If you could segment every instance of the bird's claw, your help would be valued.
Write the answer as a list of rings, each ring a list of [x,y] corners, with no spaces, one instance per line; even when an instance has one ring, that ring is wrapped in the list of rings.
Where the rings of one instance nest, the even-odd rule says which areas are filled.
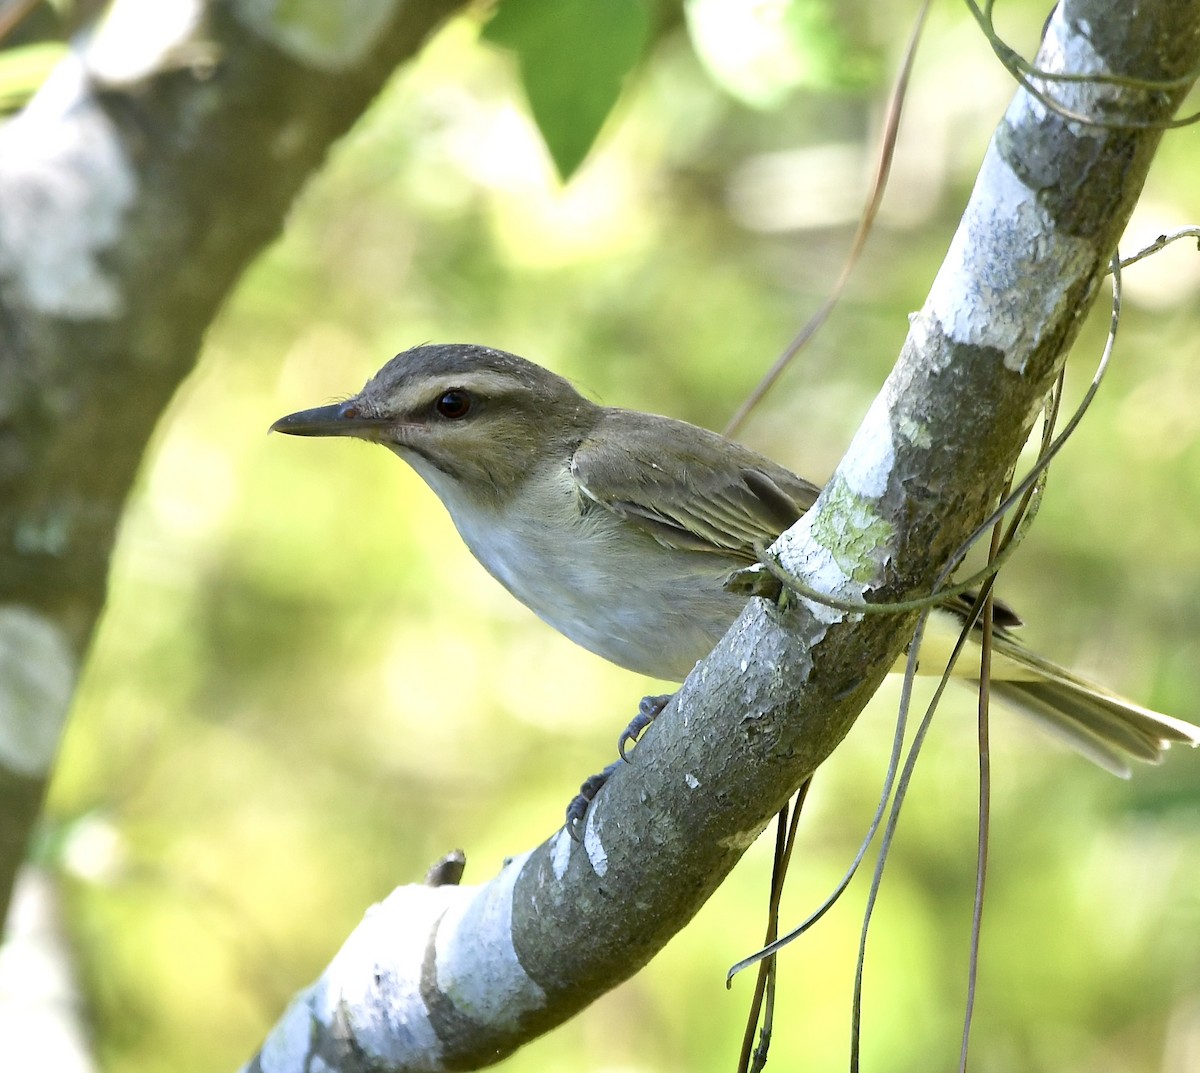
[[[723,587],[728,593],[749,597],[760,597],[778,603],[785,588],[780,579],[770,572],[767,566],[762,563],[757,563],[750,566],[735,570],[726,578]]]
[[[592,801],[620,764],[620,761],[615,761],[600,772],[589,777],[582,784],[578,793],[568,805],[565,815],[565,829],[573,840],[577,842],[581,841],[582,828]]]
[[[644,731],[661,713],[672,698],[672,694],[645,696],[639,704],[638,712],[619,736],[618,743],[619,760],[610,764],[600,772],[591,776],[583,782],[578,793],[568,805],[565,815],[565,829],[575,842],[581,841],[582,829],[592,802],[598,792],[622,763],[629,761],[626,751],[630,745],[637,742]]]
[[[644,730],[660,715],[670,701],[672,694],[645,696],[639,704],[638,713],[621,733],[618,740],[618,752],[621,760],[628,762],[626,751],[631,744],[636,744]]]

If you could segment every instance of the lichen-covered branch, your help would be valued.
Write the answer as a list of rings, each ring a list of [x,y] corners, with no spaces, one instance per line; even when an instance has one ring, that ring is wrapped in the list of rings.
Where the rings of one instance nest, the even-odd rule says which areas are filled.
[[[850,615],[797,600],[786,611],[755,599],[598,797],[578,845],[561,832],[477,888],[402,888],[371,911],[320,981],[298,998],[248,1068],[276,1073],[318,1068],[352,1071],[467,1069],[487,1065],[574,1013],[645,963],[687,922],[790,793],[835,748],[906,643],[911,616]],[[996,504],[1005,478],[1102,282],[1107,262],[1137,199],[1160,136],[1152,126],[1170,117],[1187,87],[1154,92],[1084,83],[1050,86],[1071,112],[1096,117],[1098,126],[1069,121],[1020,90],[995,135],[958,233],[893,371],[818,505],[779,544],[783,562],[809,584],[842,597],[884,601],[927,592],[950,555]],[[1077,0],[1062,4],[1050,23],[1038,63],[1055,71],[1119,73],[1164,81],[1182,76],[1200,61],[1200,3],[1163,0],[1137,5]]]
[[[237,0],[162,0],[154,5],[118,0],[99,35],[78,44],[25,110],[0,128],[0,921],[40,805],[81,658],[103,602],[110,549],[122,507],[152,429],[175,389],[193,365],[204,329],[248,262],[278,233],[292,198],[335,140],[358,117],[398,63],[414,53],[458,0],[375,0],[302,8]]]

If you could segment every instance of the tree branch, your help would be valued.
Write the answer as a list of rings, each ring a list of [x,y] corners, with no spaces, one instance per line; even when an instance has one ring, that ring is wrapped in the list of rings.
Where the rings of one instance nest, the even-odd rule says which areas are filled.
[[[290,12],[246,0],[212,0],[205,6],[164,0],[150,25],[143,6],[117,2],[101,34],[78,43],[24,112],[0,128],[0,607],[0,921],[42,799],[81,659],[103,602],[109,556],[124,501],[158,416],[194,363],[204,330],[249,261],[275,237],[296,192],[401,61],[412,55],[459,0],[373,0],[349,6],[316,29]]]
[[[797,600],[785,609],[755,598],[594,802],[580,845],[560,832],[478,888],[401,887],[368,915],[318,982],[297,998],[248,1069],[281,1073],[306,1069],[313,1056],[339,1071],[467,1069],[490,1064],[571,1015],[646,963],[693,915],[790,794],[839,743],[907,642],[912,615],[855,616]],[[1096,117],[1097,126],[1068,121],[1020,90],[993,138],[968,208],[923,310],[915,315],[901,357],[817,504],[776,548],[785,566],[809,585],[844,598],[886,601],[928,592],[951,555],[994,506],[1043,400],[1100,288],[1108,261],[1140,191],[1164,123],[1182,100],[1182,85],[1158,93],[1082,82],[1047,87],[1073,113]],[[1132,7],[1103,0],[1064,2],[1049,24],[1038,63],[1050,70],[1115,73],[1171,81],[1191,70],[1200,58],[1200,4],[1163,0]]]

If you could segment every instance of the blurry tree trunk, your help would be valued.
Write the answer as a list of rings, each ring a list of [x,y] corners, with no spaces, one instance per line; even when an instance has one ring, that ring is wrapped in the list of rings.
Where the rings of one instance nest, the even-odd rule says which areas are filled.
[[[851,615],[796,599],[786,608],[755,599],[596,798],[578,844],[563,833],[505,864],[498,876],[479,886],[403,886],[370,911],[317,982],[296,998],[247,1070],[277,1073],[476,1069],[493,1063],[573,1014],[641,967],[689,920],[785,800],[841,740],[911,635],[914,615]],[[951,555],[994,508],[1030,429],[1104,280],[1109,261],[1141,190],[1162,130],[1194,79],[1200,54],[1200,0],[1151,0],[1134,6],[1112,0],[1066,0],[1050,22],[1038,62],[1051,70],[1079,75],[1122,74],[1122,83],[1045,81],[1040,86],[1074,115],[1094,117],[1096,123],[1078,123],[1020,90],[993,139],[958,233],[888,380],[817,505],[781,540],[777,550],[791,572],[811,586],[850,601],[886,602],[929,592]]]
[[[24,867],[14,888],[4,946],[5,956],[0,958],[0,1040],[4,1041],[6,1070],[43,1070],[47,1073],[98,1073],[99,1066],[91,1052],[91,1040],[86,1014],[88,1003],[80,988],[69,929],[65,928],[55,876],[33,864]]]
[[[345,5],[276,5],[229,0],[193,4],[162,0],[152,21],[145,5],[116,2],[103,33],[72,50],[24,112],[0,127],[0,922],[41,804],[81,661],[103,604],[110,552],[127,493],[155,423],[195,361],[206,326],[249,262],[278,234],[293,198],[337,138],[353,124],[399,63],[415,53],[459,0],[367,0]]]

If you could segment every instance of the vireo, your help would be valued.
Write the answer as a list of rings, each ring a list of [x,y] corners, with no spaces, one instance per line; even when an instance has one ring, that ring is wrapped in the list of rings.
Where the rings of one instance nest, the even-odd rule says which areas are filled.
[[[757,561],[755,544],[769,544],[811,507],[820,489],[769,459],[715,433],[675,419],[595,404],[579,394],[567,380],[518,356],[473,344],[417,346],[394,357],[352,399],[283,416],[271,430],[300,436],[350,436],[382,444],[412,466],[444,503],[468,548],[494,577],[538,616],[577,643],[616,664],[658,678],[681,681],[726,631],[748,599],[725,588],[731,575]],[[1129,775],[1128,758],[1157,762],[1170,742],[1200,743],[1200,728],[1137,705],[1026,650],[1001,619],[993,634],[992,687],[1001,698],[1037,719],[1095,762],[1118,774]],[[940,650],[938,631],[953,641],[963,624],[951,600],[929,622],[927,650]],[[922,659],[921,673],[941,674],[946,663]],[[963,674],[976,677],[969,654],[958,662]],[[658,704],[643,707],[652,718]]]

